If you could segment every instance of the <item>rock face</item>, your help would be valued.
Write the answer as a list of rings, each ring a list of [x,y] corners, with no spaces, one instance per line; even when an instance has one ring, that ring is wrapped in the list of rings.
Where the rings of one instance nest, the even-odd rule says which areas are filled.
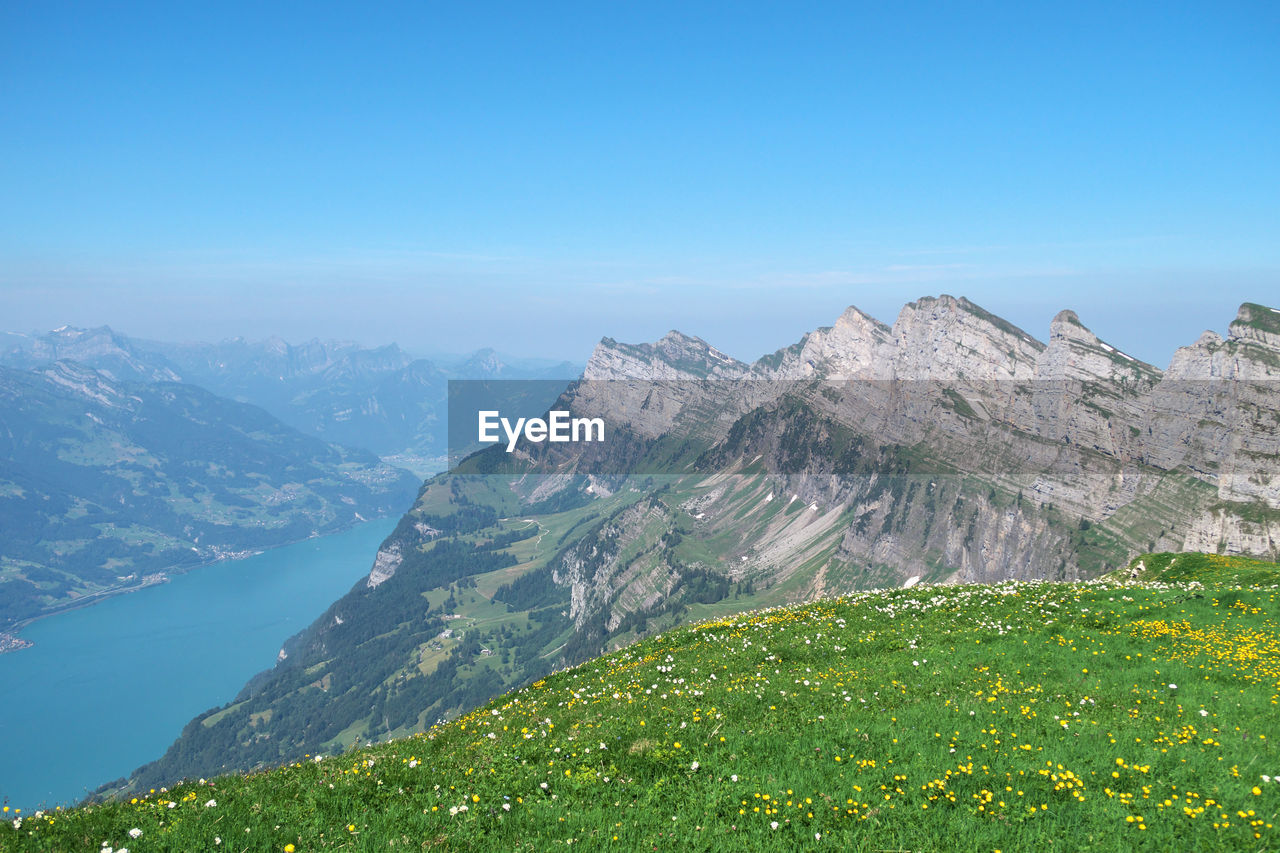
[[[1049,344],[1040,353],[1035,366],[1036,379],[1053,380],[1107,381],[1119,383],[1138,383],[1158,379],[1161,373],[1158,369],[1123,353],[1102,341],[1081,323],[1075,312],[1064,309],[1051,322]]]
[[[699,338],[687,336],[677,331],[671,331],[657,342],[637,345],[622,344],[605,337],[594,351],[583,373],[583,379],[590,380],[640,379],[647,380],[680,380],[714,378],[738,378],[746,374],[747,366],[714,348]]]
[[[1280,311],[1251,303],[1246,303],[1240,307],[1236,319],[1230,324],[1228,337],[1224,340],[1211,331],[1206,331],[1194,345],[1180,349],[1175,353],[1167,374],[1171,378],[1191,380],[1269,380],[1280,379]]]
[[[902,309],[893,327],[894,359],[893,378],[905,380],[943,379],[1024,380],[1033,378],[1036,360],[1046,346],[1020,329],[996,317],[963,298],[944,297],[926,298],[910,303]]]
[[[374,564],[370,572],[367,583],[368,588],[375,588],[392,577],[403,561],[402,546],[399,541],[393,541],[381,548],[377,553]]]
[[[776,369],[759,364],[758,374],[799,378],[818,376],[835,379],[888,379],[883,373],[892,361],[893,338],[891,328],[851,306],[838,319],[834,326],[820,329],[808,335],[795,347],[782,351]]]
[[[655,344],[631,346],[604,339],[592,357],[573,407],[625,425],[649,439],[680,437],[713,446],[698,464],[718,477],[751,463],[767,471],[772,490],[810,505],[805,535],[760,527],[748,561],[725,569],[775,580],[791,572],[817,538],[835,547],[822,571],[829,586],[834,564],[890,567],[894,578],[918,575],[966,580],[1087,576],[1144,549],[1179,546],[1276,557],[1280,504],[1280,387],[1267,382],[1280,377],[1280,311],[1253,304],[1243,305],[1225,340],[1211,333],[1178,352],[1166,373],[1099,339],[1069,310],[1054,317],[1047,345],[965,299],[942,296],[905,305],[892,328],[851,307],[834,323],[747,367],[700,340],[672,333]],[[561,577],[575,588],[575,613],[583,618],[604,601],[646,600],[663,586],[641,572],[647,592],[631,588],[626,565],[587,577],[566,562]],[[698,520],[715,528],[737,491],[721,486],[700,510]]]

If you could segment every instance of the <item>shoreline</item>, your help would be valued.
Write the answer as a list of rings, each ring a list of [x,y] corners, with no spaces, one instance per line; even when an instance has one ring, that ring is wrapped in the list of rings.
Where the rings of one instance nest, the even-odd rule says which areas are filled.
[[[200,570],[219,563],[232,562],[258,555],[280,548],[349,531],[361,525],[392,517],[392,512],[387,514],[354,520],[349,525],[321,534],[317,533],[304,537],[274,544],[255,551],[245,553],[241,556],[217,558],[185,567],[166,567],[152,572],[143,577],[143,582],[125,587],[115,587],[97,591],[54,607],[44,612],[18,620],[10,626],[0,629],[0,655],[16,652],[33,647],[34,643],[19,636],[19,632],[40,620],[86,608],[115,597],[130,594],[169,582],[171,578]],[[12,638],[14,645],[6,643],[4,638]]]

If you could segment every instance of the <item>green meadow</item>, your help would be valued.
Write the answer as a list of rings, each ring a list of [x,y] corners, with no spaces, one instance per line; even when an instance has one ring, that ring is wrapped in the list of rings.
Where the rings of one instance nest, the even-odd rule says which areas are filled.
[[[194,781],[138,797],[66,810],[3,815],[2,850],[541,850],[571,845],[628,850],[830,849],[871,851],[1178,850],[1276,850],[1280,845],[1280,567],[1218,555],[1147,555],[1114,575],[1092,582],[911,587],[715,617],[667,632],[526,686],[424,734],[253,774]]]

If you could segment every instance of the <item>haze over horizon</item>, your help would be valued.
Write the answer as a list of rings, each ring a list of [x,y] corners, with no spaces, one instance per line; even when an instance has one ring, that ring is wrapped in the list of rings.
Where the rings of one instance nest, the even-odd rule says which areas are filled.
[[[0,110],[10,131],[0,138],[0,327],[17,332],[105,324],[131,336],[167,340],[340,338],[422,352],[467,352],[486,345],[521,355],[583,361],[600,336],[646,342],[676,327],[746,361],[790,343],[854,305],[886,322],[920,295],[961,294],[1044,340],[1055,312],[1068,307],[1105,340],[1160,367],[1207,328],[1223,333],[1241,301],[1280,302],[1280,6],[1252,3],[960,7],[732,4],[446,8],[413,4],[225,5],[207,9],[133,3],[107,8],[12,4],[0,11]]]

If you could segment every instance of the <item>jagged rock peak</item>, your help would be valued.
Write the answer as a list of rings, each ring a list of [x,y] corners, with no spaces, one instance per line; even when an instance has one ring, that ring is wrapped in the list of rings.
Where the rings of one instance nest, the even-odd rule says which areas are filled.
[[[607,337],[601,340],[590,357],[583,375],[585,379],[683,379],[717,377],[728,378],[742,376],[747,366],[720,351],[701,339],[673,330],[654,343],[626,344]]]
[[[1085,328],[1074,310],[1064,309],[1057,313],[1051,322],[1051,329],[1058,326],[1072,326]]]
[[[1215,347],[1223,343],[1223,339],[1217,332],[1210,330],[1205,330],[1193,346],[1200,347]]]
[[[1157,368],[1124,353],[1101,340],[1082,323],[1074,311],[1062,310],[1051,321],[1049,344],[1037,359],[1036,374],[1037,379],[1073,379],[1087,381],[1134,381],[1159,378],[1160,372]]]
[[[1244,303],[1239,307],[1236,319],[1229,326],[1229,339],[1233,340],[1253,342],[1272,349],[1280,350],[1280,310],[1254,303]]]
[[[946,379],[963,378],[989,380],[1032,379],[1038,356],[1046,346],[1021,329],[965,299],[943,295],[923,298],[905,305],[892,329],[894,348],[894,377],[901,379]]]
[[[891,331],[891,327],[854,306],[848,306],[837,320],[834,328],[845,326],[865,330],[876,330],[887,334]]]
[[[779,374],[803,377],[818,375],[828,378],[854,378],[863,379],[887,377],[892,358],[892,337],[890,327],[853,306],[844,311],[833,326],[821,328],[805,337],[794,357],[779,366]]]
[[[1177,349],[1165,374],[1169,378],[1186,379],[1275,379],[1280,377],[1280,311],[1255,303],[1243,303],[1238,310],[1236,319],[1230,324],[1228,336],[1225,340],[1212,331],[1206,331],[1193,345]]]

